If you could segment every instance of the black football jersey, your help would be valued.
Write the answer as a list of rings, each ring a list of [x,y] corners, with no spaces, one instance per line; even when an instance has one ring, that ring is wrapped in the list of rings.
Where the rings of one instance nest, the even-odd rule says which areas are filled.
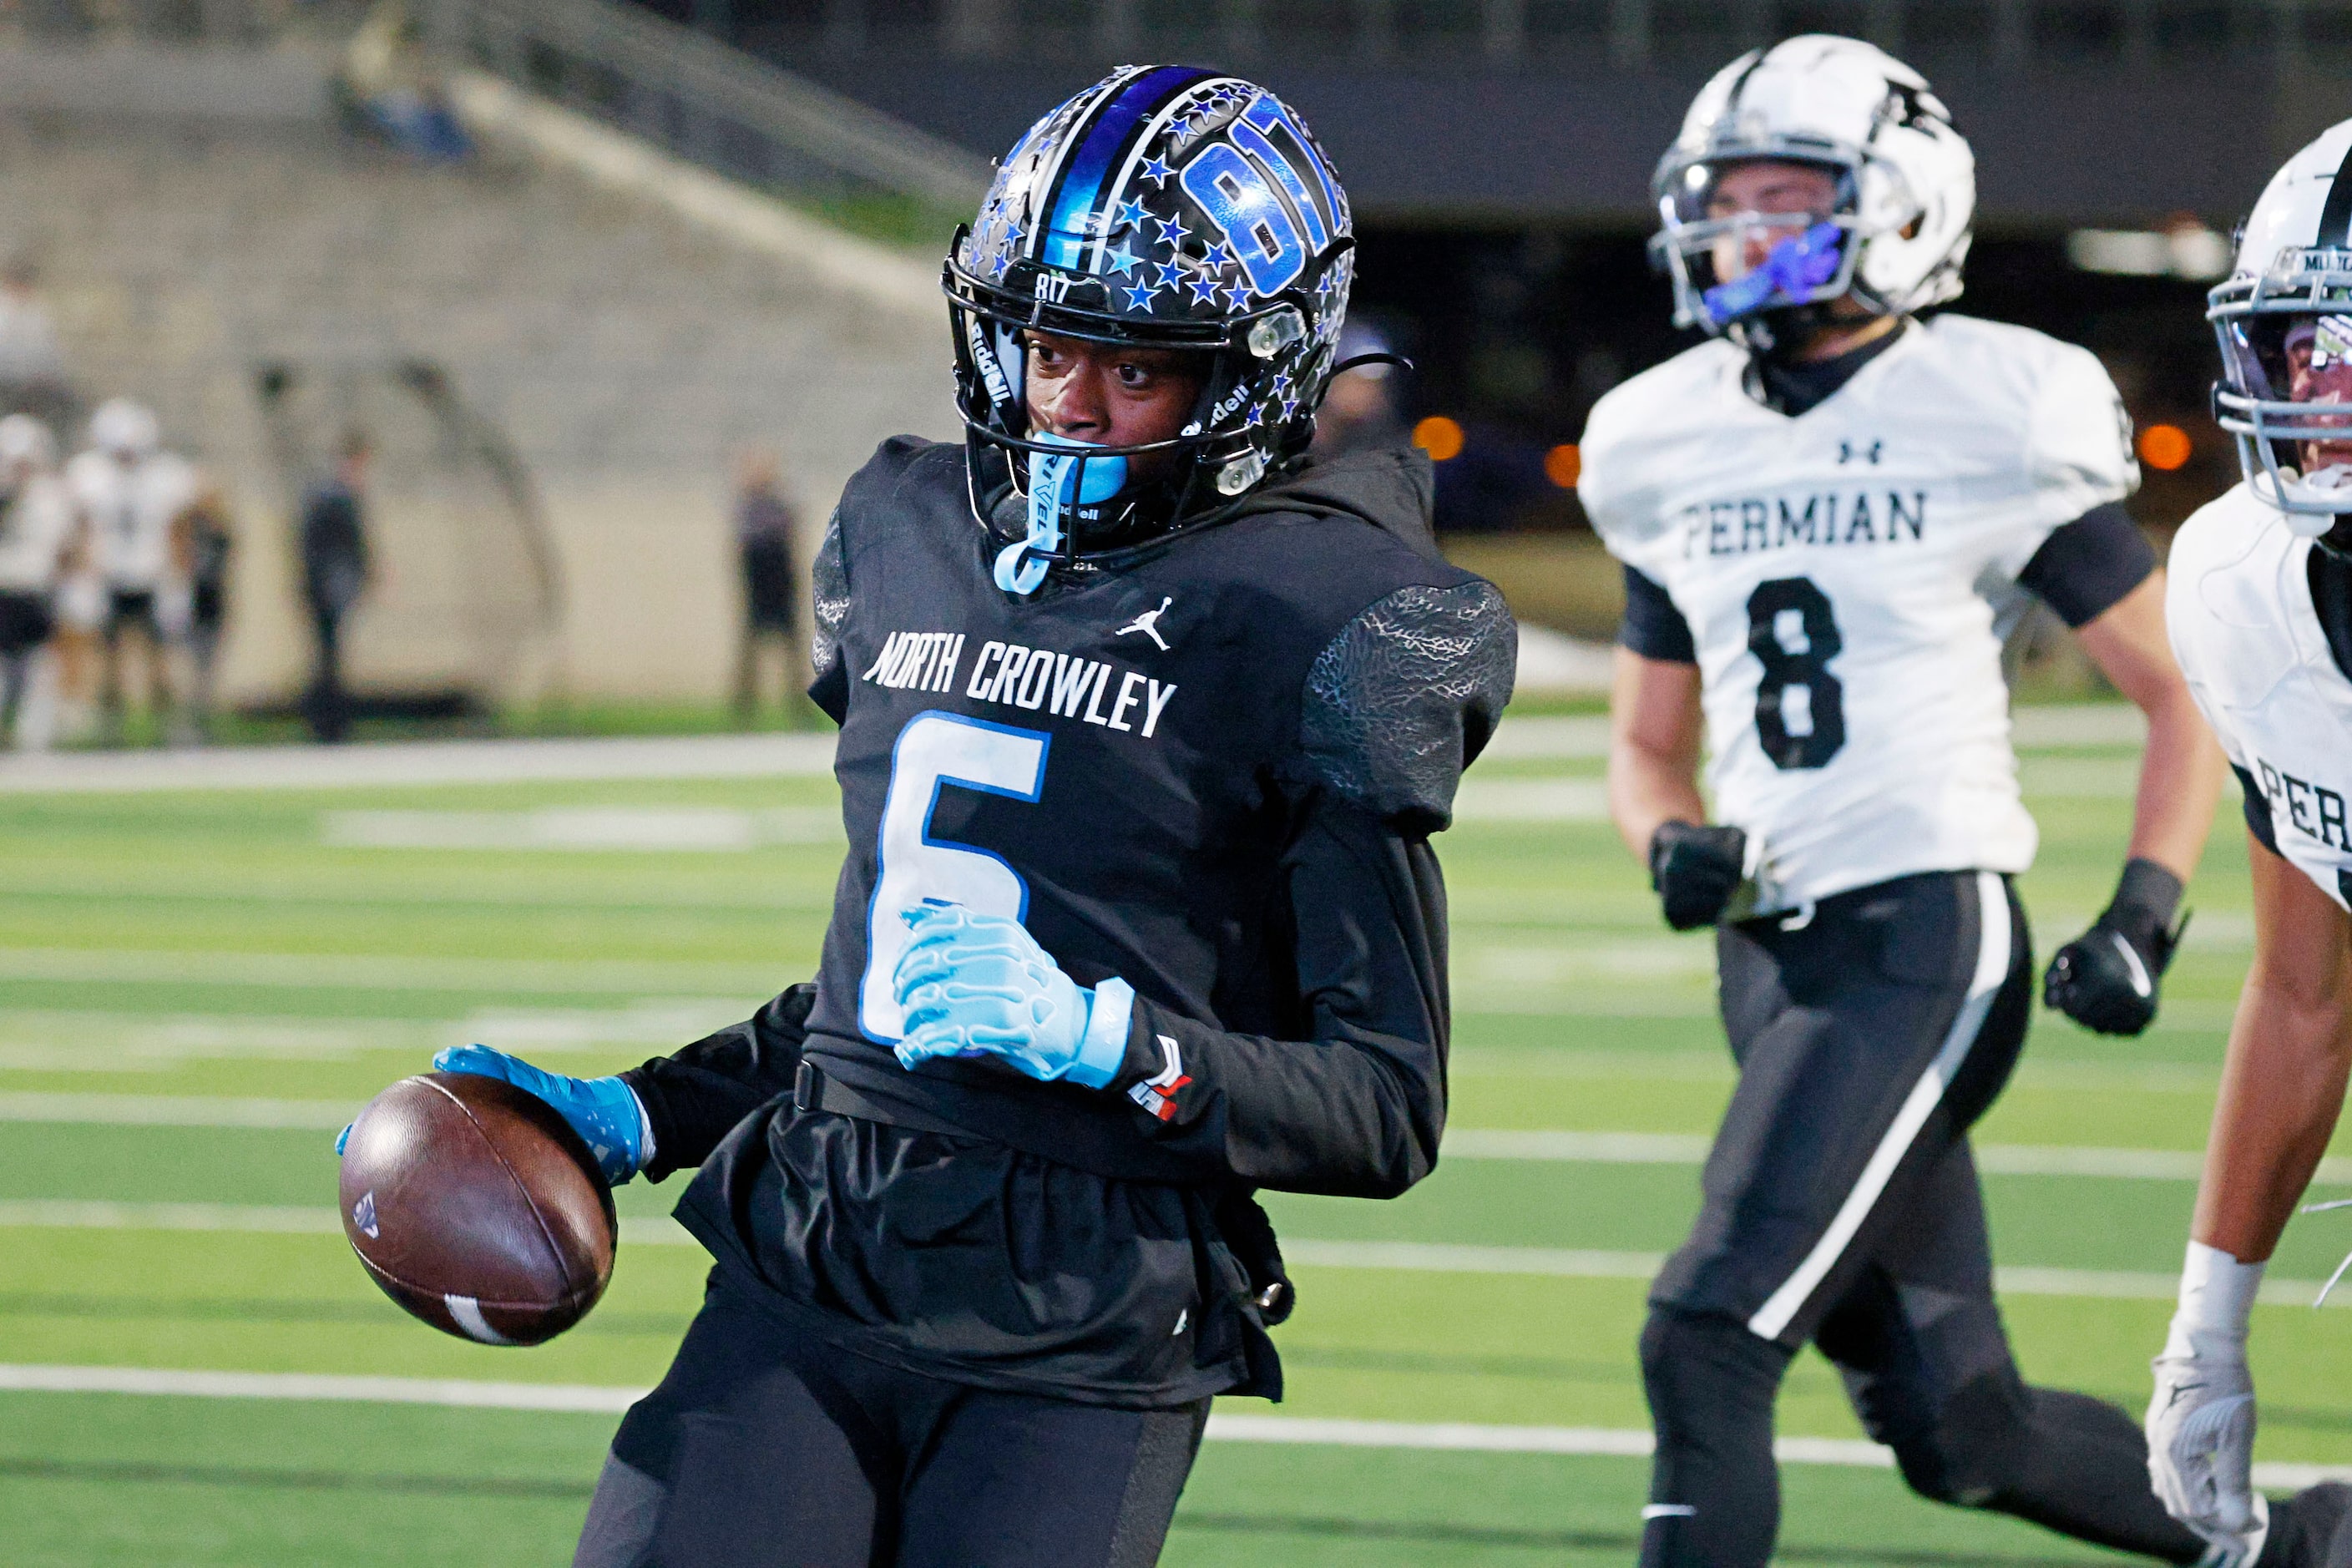
[[[842,725],[835,760],[849,843],[800,1058],[803,1107],[810,1075],[855,1097],[850,1119],[773,1108],[737,1127],[704,1170],[680,1216],[772,1288],[784,1315],[929,1373],[1121,1400],[1190,1397],[1250,1382],[1217,1211],[1253,1187],[1392,1195],[1431,1169],[1444,1121],[1446,1016],[1443,887],[1426,837],[1448,821],[1455,782],[1498,718],[1515,660],[1515,630],[1492,585],[1444,562],[1427,535],[1429,469],[1418,454],[1363,454],[1272,483],[1230,521],[1171,536],[1098,570],[1062,570],[1029,598],[997,589],[988,568],[1002,541],[971,515],[961,448],[906,439],[888,443],[846,489],[816,561],[818,700]],[[932,899],[1015,916],[1080,985],[1119,976],[1137,993],[1124,1068],[1107,1089],[1034,1082],[990,1058],[900,1067],[892,971],[907,942],[903,912]],[[635,1077],[663,1142],[700,1142],[678,1107],[655,1107],[666,1079],[654,1063]]]

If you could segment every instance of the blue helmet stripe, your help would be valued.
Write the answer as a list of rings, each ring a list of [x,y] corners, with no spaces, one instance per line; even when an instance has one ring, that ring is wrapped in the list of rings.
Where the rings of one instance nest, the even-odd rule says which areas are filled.
[[[1141,75],[1096,111],[1095,122],[1085,130],[1079,145],[1065,156],[1038,258],[1048,266],[1079,269],[1085,249],[1101,235],[1087,219],[1103,193],[1104,181],[1123,158],[1136,132],[1177,95],[1215,74],[1194,68],[1160,67]]]

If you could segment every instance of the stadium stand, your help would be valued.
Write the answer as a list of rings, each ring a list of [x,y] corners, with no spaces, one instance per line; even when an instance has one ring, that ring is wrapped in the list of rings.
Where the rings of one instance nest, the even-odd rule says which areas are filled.
[[[429,365],[534,478],[562,568],[560,668],[536,676],[582,693],[650,698],[720,690],[733,644],[733,574],[725,513],[730,451],[754,439],[782,451],[791,484],[814,520],[877,438],[906,428],[940,436],[952,430],[935,287],[929,265],[794,216],[741,189],[715,195],[650,146],[478,78],[453,83],[478,117],[479,157],[464,168],[429,165],[341,131],[328,110],[332,53],[323,48],[179,50],[115,42],[88,48],[51,42],[16,52],[0,95],[0,245],[37,250],[71,364],[87,392],[134,391],[159,409],[166,430],[226,476],[248,522],[224,683],[231,700],[290,689],[305,657],[283,527],[309,458],[273,440],[255,386],[265,366],[341,390],[329,403],[359,417],[395,405],[401,366]],[[359,670],[414,671],[426,656],[399,638],[440,636],[432,616],[401,616],[387,604],[359,630]],[[443,476],[464,507],[496,508],[484,479]],[[396,553],[387,599],[404,588]]]

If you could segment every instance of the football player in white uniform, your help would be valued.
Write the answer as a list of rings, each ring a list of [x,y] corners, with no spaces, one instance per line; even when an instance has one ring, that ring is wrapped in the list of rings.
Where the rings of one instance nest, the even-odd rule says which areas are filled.
[[[2251,1488],[2255,1409],[2245,1352],[2252,1310],[2268,1258],[2336,1128],[2352,1056],[2352,416],[2341,405],[2352,403],[2352,120],[2298,152],[2269,184],[2243,230],[2233,275],[2210,295],[2224,370],[2217,410],[2236,438],[2246,480],[2193,515],[2174,542],[2168,615],[2172,643],[2196,699],[2219,736],[2243,789],[2254,907],[2255,952],[2233,1023],[2179,1294],[2146,1422],[2155,1488],[2170,1510],[2210,1539],[2248,1558],[2278,1531],[2279,1511]],[[2352,1530],[2345,1530],[2327,1561],[2352,1563]]]
[[[2021,800],[1999,653],[2031,595],[2052,606],[2150,723],[2127,863],[2109,909],[2052,964],[2044,996],[2092,1028],[2129,1035],[2147,1026],[2178,933],[2177,904],[2211,823],[2223,767],[2166,646],[2157,559],[2119,503],[2137,484],[2127,416],[2093,355],[2019,327],[1916,312],[1957,296],[1973,210],[1973,156],[1923,78],[1868,44],[1815,35],[1739,58],[1702,90],[1655,181],[1678,321],[1715,336],[1603,397],[1583,437],[1582,500],[1628,584],[1613,704],[1611,809],[1679,929],[1717,924],[1721,1009],[1741,1077],[1706,1170],[1701,1216],[1654,1284],[1641,1355],[1658,1440],[1641,1563],[1759,1568],[1770,1558],[1779,1516],[1771,1411],[1787,1364],[1808,1340],[1841,1367],[1855,1410],[1923,1496],[2021,1517],[2083,1539],[2185,1563],[2208,1551],[2149,1492],[2138,1423],[2091,1397],[2027,1385],[2013,1362],[1994,1301],[1986,1225],[1966,1133],[2003,1086],[2024,1039],[2033,984],[2028,930],[2009,879],[2030,865],[2037,832]],[[1712,826],[1695,779],[1703,726],[1717,809]]]
[[[46,726],[26,713],[45,648],[55,629],[53,600],[73,524],[72,510],[56,473],[56,443],[48,426],[30,416],[17,413],[0,419],[0,748],[15,742],[32,750],[46,742]]]
[[[96,548],[109,599],[102,626],[104,658],[100,700],[109,730],[119,735],[123,703],[122,666],[126,636],[136,632],[145,647],[149,701],[160,719],[171,704],[170,652],[187,622],[187,593],[172,559],[174,525],[197,497],[197,475],[186,459],[161,448],[158,422],[151,409],[126,398],[113,398],[100,405],[89,422],[90,447],[68,462],[64,477]]]

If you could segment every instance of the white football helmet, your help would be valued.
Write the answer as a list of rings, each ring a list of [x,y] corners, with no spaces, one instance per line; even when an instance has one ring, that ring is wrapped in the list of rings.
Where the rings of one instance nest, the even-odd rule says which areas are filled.
[[[1662,228],[1651,247],[1675,282],[1676,326],[1696,326],[1756,347],[1769,346],[1765,314],[1851,295],[1874,314],[1905,314],[1958,297],[1970,237],[1976,189],[1972,152],[1922,76],[1869,43],[1833,36],[1807,34],[1743,56],[1717,74],[1698,94],[1653,182]],[[1832,210],[1821,214],[1714,211],[1718,174],[1729,163],[1763,159],[1820,164],[1836,176]],[[1773,246],[1766,264],[1735,279],[1719,277],[1716,258],[1724,246],[1743,250],[1758,237]]]
[[[20,413],[0,418],[0,475],[15,478],[28,473],[46,472],[55,466],[57,456],[56,440],[48,426],[37,417]]]
[[[90,417],[89,437],[92,446],[127,462],[142,458],[156,450],[161,436],[156,416],[144,405],[130,398],[117,397],[101,404]]]
[[[2352,451],[2352,412],[2342,409],[2343,394],[2331,390],[2294,400],[2293,359],[2308,374],[2352,359],[2352,120],[2329,129],[2287,161],[2272,179],[2241,230],[2233,275],[2210,291],[2208,319],[2216,327],[2223,376],[2214,390],[2215,418],[2236,440],[2242,471],[2254,495],[2282,510],[2290,528],[2305,538],[2326,534],[2340,515],[2352,513],[2352,465],[2340,460],[2306,462],[2305,444],[2318,443]]]

